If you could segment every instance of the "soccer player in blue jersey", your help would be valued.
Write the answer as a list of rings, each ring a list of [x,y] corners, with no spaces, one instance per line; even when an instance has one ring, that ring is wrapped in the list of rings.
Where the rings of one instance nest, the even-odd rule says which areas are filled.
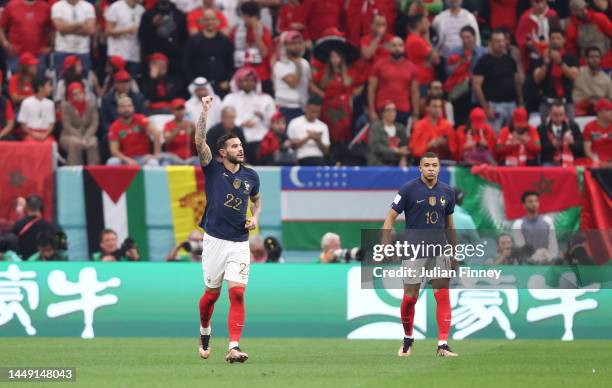
[[[447,184],[438,180],[440,169],[440,160],[434,152],[426,152],[421,159],[419,167],[420,177],[408,182],[401,187],[392,204],[383,226],[383,230],[392,230],[396,219],[401,213],[405,213],[406,234],[410,243],[456,244],[453,216],[455,201],[454,190]],[[420,286],[424,278],[420,276],[425,268],[429,272],[433,269],[440,273],[428,277],[437,303],[436,316],[438,327],[438,339],[437,356],[454,357],[458,355],[451,350],[447,343],[451,320],[451,312],[449,296],[449,275],[452,268],[451,258],[442,256],[422,256],[412,260],[403,260],[402,267],[412,270],[413,276],[404,277],[404,294],[401,306],[401,318],[405,334],[403,344],[397,354],[402,357],[410,356],[414,340],[413,333],[415,306],[419,293]]]
[[[225,358],[228,363],[245,362],[249,356],[240,349],[239,341],[245,321],[244,302],[244,293],[249,277],[250,255],[248,239],[249,231],[256,228],[261,212],[260,186],[258,174],[252,169],[244,166],[244,149],[236,133],[228,133],[219,138],[214,152],[222,158],[221,163],[213,158],[213,152],[206,143],[206,119],[213,102],[212,96],[202,97],[203,109],[199,119],[195,135],[195,142],[206,183],[206,207],[200,225],[206,232],[203,239],[202,264],[206,289],[199,302],[200,318],[200,336],[198,352],[201,358],[207,359],[210,355],[211,318],[215,303],[219,297],[223,280],[227,281],[230,304],[228,320],[229,336],[229,349]],[[252,217],[247,218],[247,208],[250,198]]]

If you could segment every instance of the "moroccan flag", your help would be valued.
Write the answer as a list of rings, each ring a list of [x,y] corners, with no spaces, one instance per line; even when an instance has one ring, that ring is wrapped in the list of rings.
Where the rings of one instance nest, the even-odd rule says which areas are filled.
[[[11,216],[15,210],[17,197],[26,197],[33,194],[41,196],[44,202],[44,217],[49,220],[53,219],[54,171],[53,166],[53,145],[47,144],[35,144],[10,141],[0,141],[0,219],[10,220]]]
[[[612,258],[612,170],[608,169],[587,169],[584,173],[584,194],[582,200],[582,206],[581,229],[586,238],[590,253],[596,263],[603,264]]]
[[[538,192],[540,196],[540,213],[547,213],[556,212],[580,205],[580,194],[578,178],[578,174],[575,168],[551,167],[510,167],[476,166],[471,169],[471,174],[477,174],[487,180],[499,185],[503,195],[504,204],[507,220],[513,220],[526,216],[521,200],[522,193],[529,190]]]
[[[149,260],[148,245],[148,235],[146,226],[144,177],[143,170],[138,166],[88,166],[83,168],[83,180],[88,244],[90,257],[93,252],[99,251],[100,232],[104,229],[111,229],[117,232],[119,243],[123,242],[126,237],[132,237],[136,242],[142,260]]]

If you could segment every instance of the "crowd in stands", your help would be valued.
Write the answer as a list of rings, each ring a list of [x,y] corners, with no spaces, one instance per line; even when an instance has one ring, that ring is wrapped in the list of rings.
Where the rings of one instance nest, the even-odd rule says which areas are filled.
[[[546,165],[612,167],[612,50],[612,3],[608,0],[362,0],[3,0],[0,21],[0,140],[58,143],[60,161],[65,165],[128,164],[149,165],[196,164],[194,134],[204,95],[215,97],[208,119],[209,139],[230,131],[240,134],[248,163],[259,165],[410,165],[428,150],[438,153],[447,164]]]

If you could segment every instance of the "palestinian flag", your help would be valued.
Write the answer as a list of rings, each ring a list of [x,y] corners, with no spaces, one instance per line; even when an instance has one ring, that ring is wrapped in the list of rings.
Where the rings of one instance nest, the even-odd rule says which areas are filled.
[[[571,168],[539,167],[503,167],[483,166],[470,169],[457,167],[454,170],[454,184],[464,192],[464,202],[462,206],[472,217],[478,229],[483,230],[510,230],[515,219],[523,217],[525,213],[522,207],[521,198],[522,193],[527,190],[532,190],[540,193],[540,213],[547,214],[553,218],[556,230],[564,232],[578,231],[581,212],[580,206],[581,190],[583,177],[581,169]]]
[[[117,232],[119,245],[129,236],[137,242],[140,255],[143,260],[149,260],[148,243],[148,235],[146,225],[144,178],[143,170],[138,166],[88,166],[83,168],[83,181],[88,244],[90,257],[93,252],[99,251],[100,232],[104,229],[111,229]]]

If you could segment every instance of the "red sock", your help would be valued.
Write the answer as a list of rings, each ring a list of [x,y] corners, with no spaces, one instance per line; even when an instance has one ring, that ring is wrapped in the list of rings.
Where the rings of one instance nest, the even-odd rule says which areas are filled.
[[[438,336],[440,341],[447,341],[450,329],[451,319],[451,311],[449,295],[449,288],[444,288],[442,289],[434,290],[434,295],[437,303],[436,312],[436,316],[438,327]]]
[[[404,294],[403,299],[401,305],[401,318],[404,329],[405,336],[409,337],[413,337],[413,329],[415,310],[415,305],[417,302],[417,298]]]
[[[200,321],[202,328],[206,328],[210,326],[210,321],[214,310],[214,306],[220,295],[219,291],[215,293],[212,292],[206,291],[201,298],[199,303],[200,317]]]
[[[229,289],[230,306],[228,319],[229,337],[229,342],[239,342],[243,328],[245,319],[244,298],[245,287],[233,287]]]

